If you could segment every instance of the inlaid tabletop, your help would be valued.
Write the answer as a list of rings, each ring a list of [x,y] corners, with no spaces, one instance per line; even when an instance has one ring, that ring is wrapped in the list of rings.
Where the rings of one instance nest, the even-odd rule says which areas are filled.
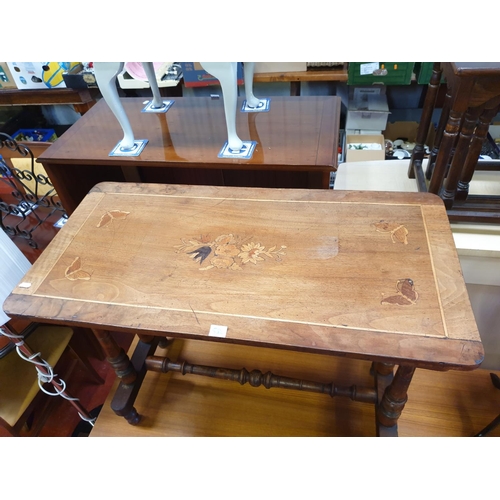
[[[6,313],[51,322],[141,333],[159,333],[163,335],[350,356],[365,359],[410,361],[422,367],[472,369],[482,361],[483,349],[471,309],[446,213],[441,198],[427,193],[392,193],[265,189],[117,183],[101,183],[91,191],[5,303]]]

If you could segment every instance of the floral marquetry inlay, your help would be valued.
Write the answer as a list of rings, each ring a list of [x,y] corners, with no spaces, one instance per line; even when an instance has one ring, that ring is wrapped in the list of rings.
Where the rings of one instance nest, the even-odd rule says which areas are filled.
[[[281,261],[285,253],[286,246],[282,245],[279,248],[275,245],[268,248],[259,242],[251,241],[251,238],[242,238],[241,236],[230,234],[224,234],[213,239],[208,235],[203,235],[199,238],[195,238],[187,240],[182,239],[182,244],[174,247],[177,253],[182,252],[186,254],[196,262],[200,264],[200,270],[203,271],[209,270],[214,268],[236,270],[241,270],[243,266],[251,263],[255,265],[267,259],[271,259],[275,261]]]

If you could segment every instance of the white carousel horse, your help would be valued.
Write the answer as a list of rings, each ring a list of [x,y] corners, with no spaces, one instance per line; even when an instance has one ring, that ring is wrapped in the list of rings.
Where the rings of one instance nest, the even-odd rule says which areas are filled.
[[[243,143],[236,131],[237,85],[237,62],[202,62],[202,66],[206,71],[219,80],[222,90],[228,139],[228,147],[235,152],[241,150]],[[122,151],[134,149],[134,134],[127,116],[121,104],[116,86],[116,77],[123,69],[125,63],[115,62],[95,62],[94,69],[97,83],[104,99],[114,114],[121,126],[125,136],[119,144]],[[255,63],[244,63],[245,95],[248,107],[257,109],[265,103],[253,95],[253,78]],[[152,90],[153,98],[151,105],[152,110],[156,109],[160,112],[165,105],[160,94],[153,65],[150,61],[142,64]]]

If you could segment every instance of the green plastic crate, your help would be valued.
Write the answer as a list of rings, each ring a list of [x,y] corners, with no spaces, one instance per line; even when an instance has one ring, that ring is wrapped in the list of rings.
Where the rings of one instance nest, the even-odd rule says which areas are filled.
[[[348,85],[369,85],[374,84],[397,85],[410,85],[415,62],[382,62],[378,63],[380,69],[384,69],[388,72],[385,75],[361,74],[362,67],[365,68],[367,67],[362,65],[372,64],[373,63],[355,62],[350,62],[348,70]]]
[[[417,75],[417,80],[418,84],[423,84],[428,85],[430,81],[432,75],[433,67],[434,62],[422,62],[420,63],[416,63],[415,68],[415,72]],[[440,82],[443,83],[445,79],[443,75]]]

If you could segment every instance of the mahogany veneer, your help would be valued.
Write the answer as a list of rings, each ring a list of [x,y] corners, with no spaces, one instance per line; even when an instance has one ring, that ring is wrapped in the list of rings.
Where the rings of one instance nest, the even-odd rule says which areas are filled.
[[[110,157],[109,153],[123,137],[123,132],[105,101],[101,100],[54,143],[38,160],[43,165],[58,193],[67,212],[71,213],[95,184],[104,181],[123,181],[270,187],[315,188],[329,188],[330,175],[337,167],[339,124],[341,103],[340,98],[332,96],[312,97],[272,97],[270,111],[261,113],[237,113],[237,131],[242,140],[252,140],[258,143],[251,160],[219,159],[218,155],[227,138],[223,100],[204,97],[186,98],[176,97],[173,106],[164,114],[141,113],[145,98],[123,98],[122,103],[137,139],[148,139],[149,142],[139,157]],[[243,102],[240,98],[238,110]]]

